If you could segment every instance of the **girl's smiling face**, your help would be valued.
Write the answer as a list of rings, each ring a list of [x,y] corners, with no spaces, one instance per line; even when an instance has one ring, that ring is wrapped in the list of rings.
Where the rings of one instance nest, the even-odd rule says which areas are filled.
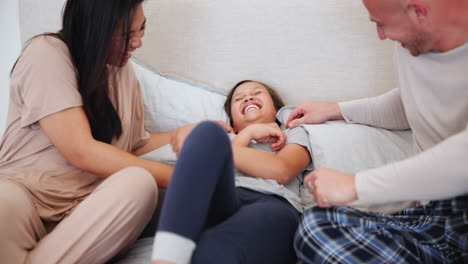
[[[260,83],[252,81],[253,82],[247,82],[240,85],[234,91],[231,101],[231,112],[233,128],[237,133],[247,126],[254,123],[270,123],[275,122],[277,109],[275,107],[273,100],[266,87]]]

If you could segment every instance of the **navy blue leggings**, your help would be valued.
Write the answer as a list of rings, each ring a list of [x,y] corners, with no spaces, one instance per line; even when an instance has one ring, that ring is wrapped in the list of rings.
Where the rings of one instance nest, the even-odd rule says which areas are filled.
[[[286,264],[297,262],[293,247],[294,234],[299,223],[300,215],[287,201],[280,197],[273,195],[269,195],[242,188],[236,188],[234,182],[234,168],[230,141],[222,128],[213,122],[203,122],[195,128],[191,134],[186,139],[165,197],[159,227],[160,231],[172,232],[195,241],[197,245],[192,260],[192,264],[227,263],[271,263]]]

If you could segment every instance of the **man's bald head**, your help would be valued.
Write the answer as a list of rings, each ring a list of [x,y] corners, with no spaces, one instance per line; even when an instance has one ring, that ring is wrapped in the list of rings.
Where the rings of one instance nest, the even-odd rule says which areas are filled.
[[[402,11],[406,8],[405,7],[410,0],[363,0],[364,5],[369,9],[369,7],[383,9],[381,10],[394,11]]]
[[[376,23],[377,27],[377,31],[380,39],[390,39],[402,43],[402,46],[409,50],[412,55],[417,56],[430,50],[445,51],[452,49],[465,43],[468,39],[468,0],[362,0],[369,13],[370,20]]]

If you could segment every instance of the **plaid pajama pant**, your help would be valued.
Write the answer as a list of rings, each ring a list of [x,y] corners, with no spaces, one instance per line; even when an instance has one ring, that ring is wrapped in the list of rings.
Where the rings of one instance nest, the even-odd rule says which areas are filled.
[[[424,206],[407,209],[397,213],[389,215],[361,211],[357,209],[346,207],[321,208],[315,207],[306,210],[301,224],[295,236],[294,246],[298,257],[305,263],[459,263],[468,263],[468,195],[448,200],[434,201]]]

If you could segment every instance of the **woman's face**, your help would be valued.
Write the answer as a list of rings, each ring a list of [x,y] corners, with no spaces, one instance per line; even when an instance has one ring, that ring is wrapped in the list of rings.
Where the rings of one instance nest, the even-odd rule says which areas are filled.
[[[276,110],[271,96],[265,86],[256,82],[247,82],[237,87],[233,94],[231,104],[231,112],[234,129],[237,133],[247,126],[254,123],[271,123],[276,121]]]
[[[130,58],[133,51],[141,47],[143,43],[142,39],[144,35],[146,23],[146,19],[144,15],[143,9],[140,3],[135,9],[131,23],[130,31],[127,36],[125,31],[122,27],[121,23],[118,25],[113,37],[110,51],[107,63],[113,65],[120,67],[125,66]],[[121,45],[125,42],[125,38],[128,38],[128,42],[127,47],[122,48]]]

